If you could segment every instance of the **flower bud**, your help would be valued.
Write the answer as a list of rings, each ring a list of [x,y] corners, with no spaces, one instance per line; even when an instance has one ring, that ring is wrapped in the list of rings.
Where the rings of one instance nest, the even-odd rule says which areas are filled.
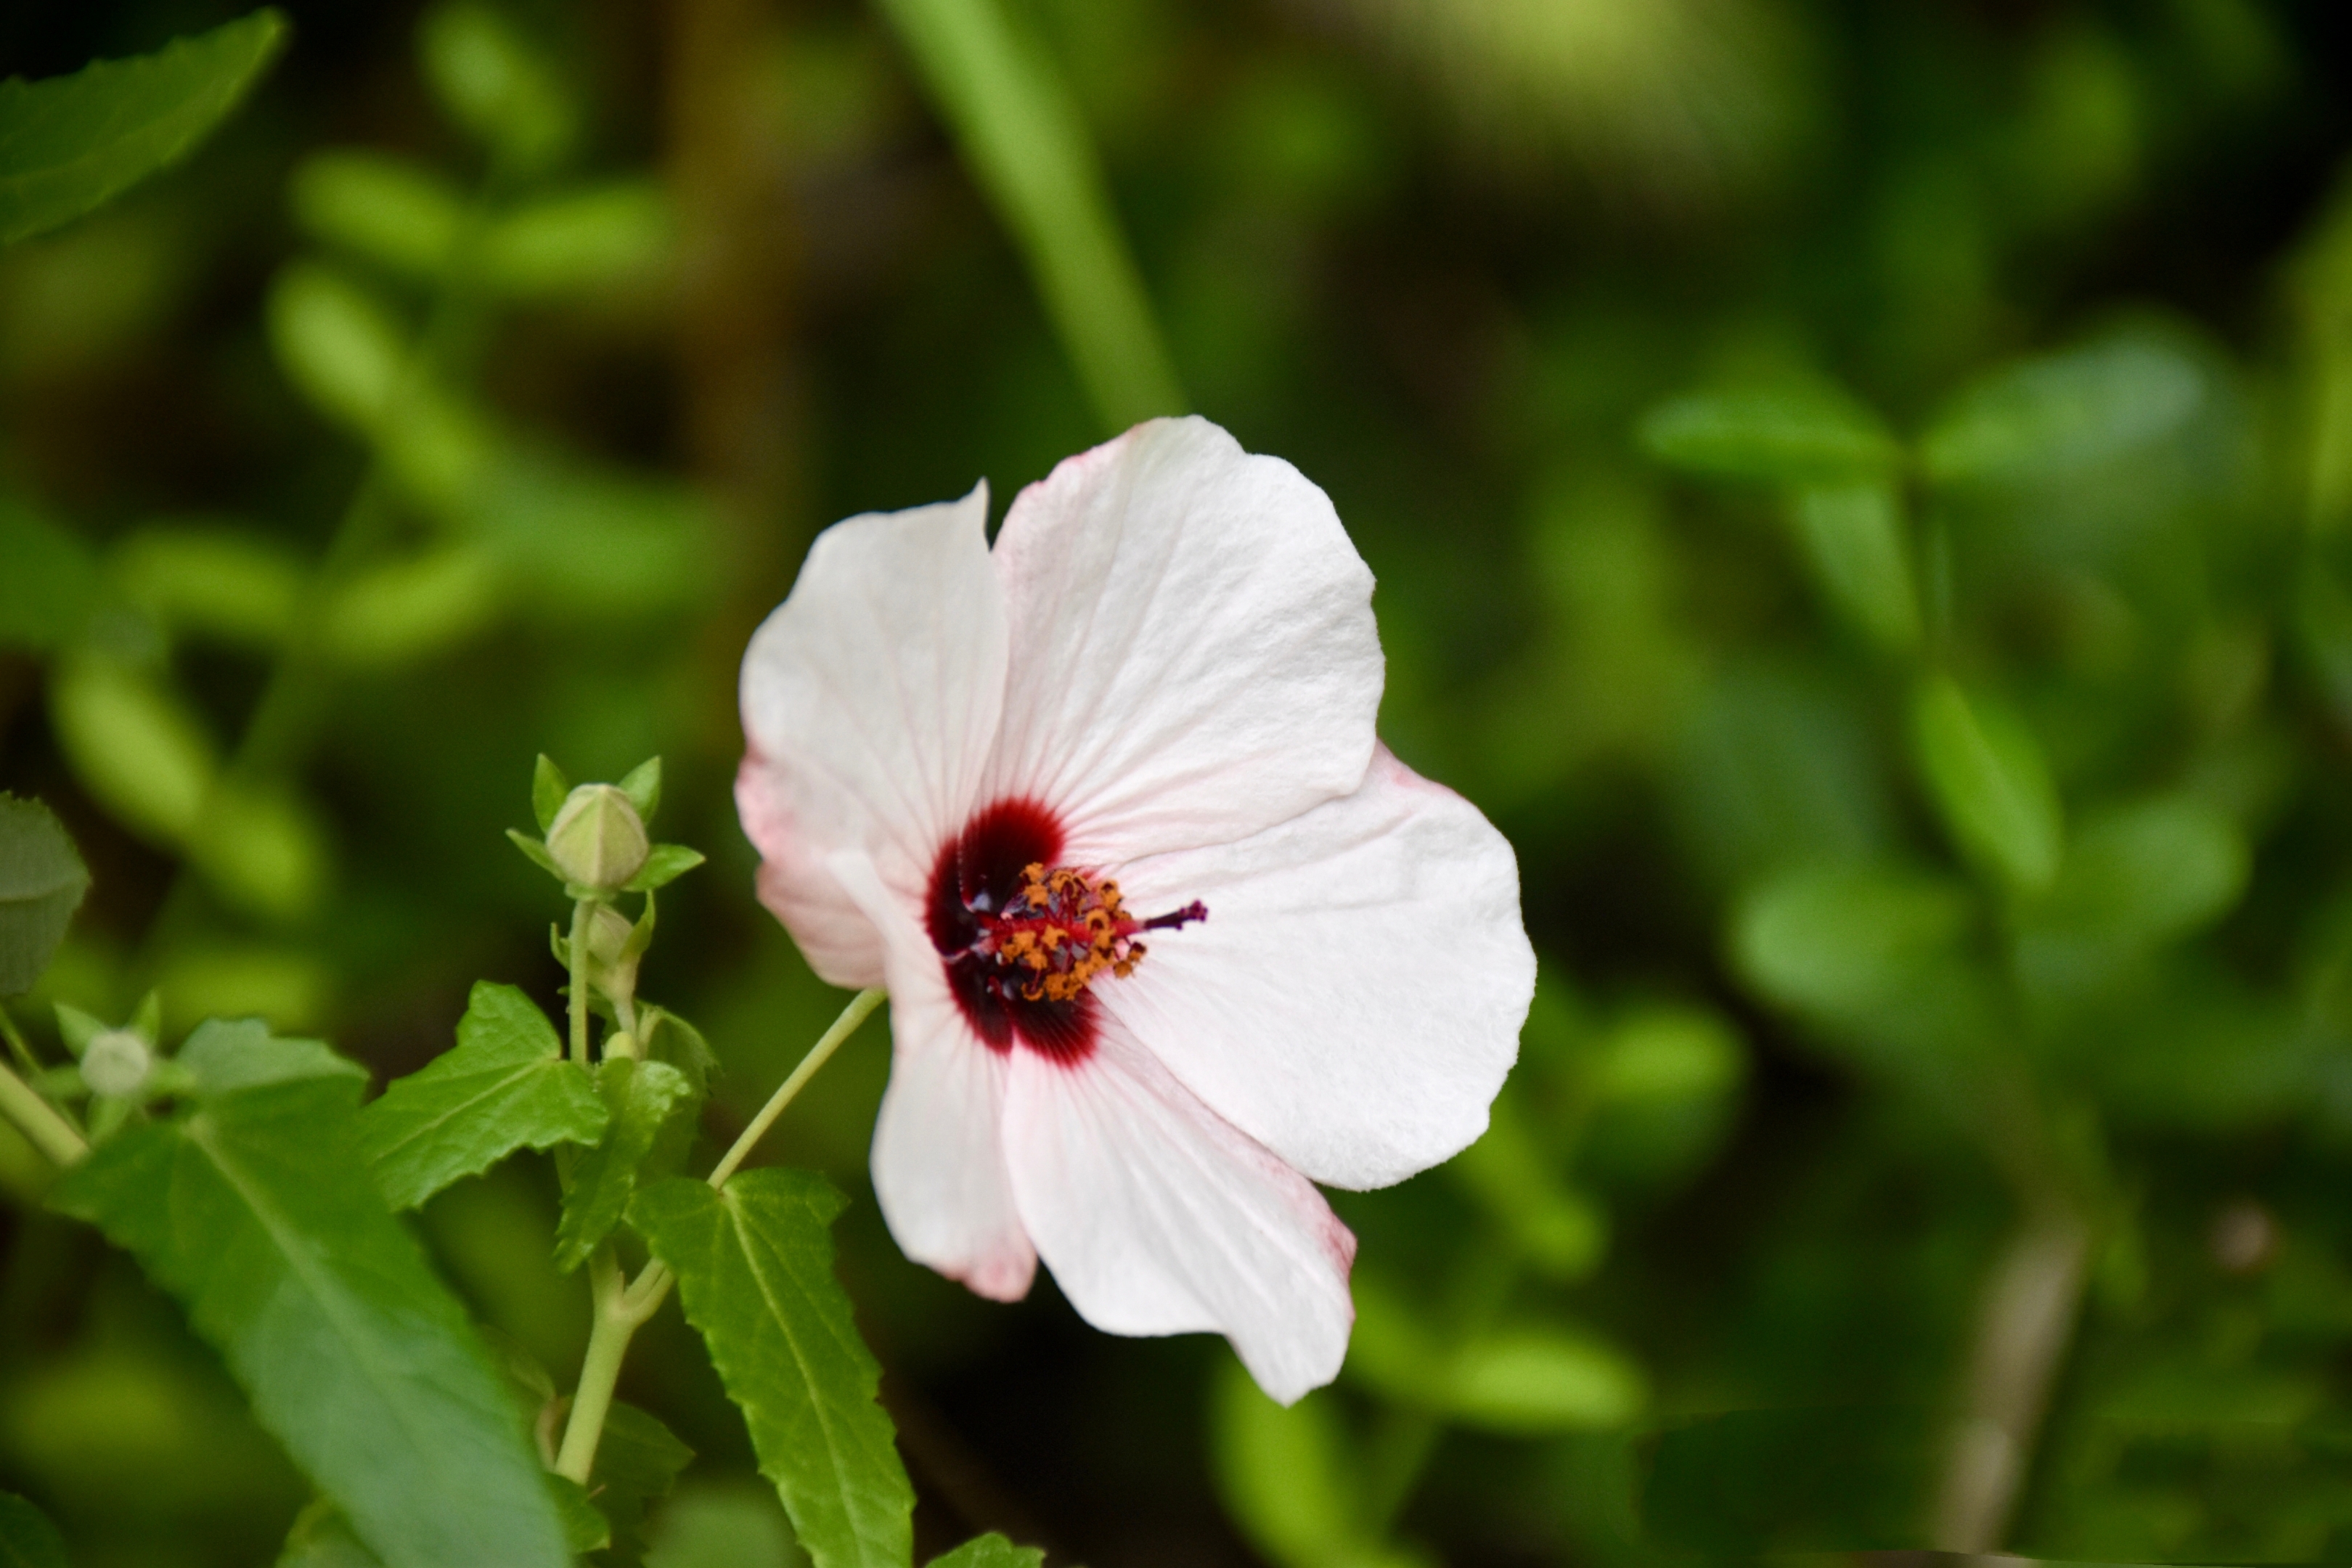
[[[152,1054],[144,1039],[129,1029],[109,1029],[93,1036],[85,1048],[80,1065],[83,1080],[94,1094],[125,1098],[134,1094],[145,1084],[153,1065]]]
[[[572,885],[606,892],[618,889],[644,866],[650,849],[645,826],[635,805],[622,790],[609,784],[583,784],[572,790],[549,828],[545,847],[562,874]]]
[[[588,952],[591,979],[597,988],[614,1000],[633,1000],[641,952],[631,949],[634,923],[608,905],[599,905],[593,917],[588,934]]]

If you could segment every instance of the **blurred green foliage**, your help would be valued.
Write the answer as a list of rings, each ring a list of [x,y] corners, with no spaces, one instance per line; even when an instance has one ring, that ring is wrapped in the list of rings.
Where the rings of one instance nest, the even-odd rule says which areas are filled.
[[[1379,576],[1390,744],[1485,806],[1516,842],[1544,982],[1487,1139],[1439,1173],[1337,1204],[1360,1237],[1358,1337],[1340,1383],[1282,1412],[1212,1342],[1095,1336],[1052,1295],[999,1309],[904,1262],[879,1226],[862,1171],[886,1060],[863,1037],[792,1107],[775,1142],[853,1195],[835,1237],[915,1480],[925,1550],[997,1527],[1067,1562],[1522,1563],[1956,1544],[1974,1520],[2016,1552],[2101,1561],[2327,1560],[2352,1552],[2352,808],[2337,781],[2352,762],[2352,43],[2327,6],[2242,0],[1864,5],[1836,0],[947,0],[289,5],[287,53],[208,145],[96,213],[0,251],[0,786],[54,805],[90,864],[92,890],[24,1020],[42,1047],[49,1002],[117,1019],[156,987],[172,1039],[209,1014],[326,1035],[391,1076],[446,1049],[477,975],[551,992],[540,875],[501,843],[535,752],[604,777],[660,752],[676,834],[716,862],[663,896],[658,992],[707,1028],[720,1061],[704,1130],[729,1137],[838,1006],[749,897],[752,857],[732,823],[734,660],[816,529],[837,516],[1019,483],[1176,394],[1326,487]],[[0,1481],[61,1521],[77,1564],[265,1562],[305,1497],[213,1359],[118,1256],[40,1208],[40,1163],[1,1133]],[[622,1386],[699,1456],[643,1530],[648,1563],[792,1562],[790,1536],[692,1332],[671,1312],[643,1334]],[[530,1362],[577,1366],[586,1303],[548,1255],[555,1184],[528,1163],[449,1186],[418,1217],[443,1277]],[[0,17],[0,68],[46,78],[234,19],[230,5],[125,1]],[[305,1525],[306,1561],[333,1561],[332,1519]]]

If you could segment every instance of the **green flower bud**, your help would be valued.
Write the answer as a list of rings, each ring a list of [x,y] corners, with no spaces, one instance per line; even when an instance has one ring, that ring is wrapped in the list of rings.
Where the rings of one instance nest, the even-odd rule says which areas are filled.
[[[587,938],[591,979],[597,988],[617,1002],[633,999],[642,951],[631,943],[635,926],[610,905],[600,905],[594,911]]]
[[[572,885],[606,892],[618,889],[645,866],[650,846],[643,820],[626,794],[615,785],[597,784],[579,785],[571,792],[549,829],[545,847],[560,871]]]
[[[80,1065],[83,1080],[94,1094],[125,1098],[136,1094],[148,1079],[154,1059],[146,1041],[130,1029],[110,1029],[100,1032],[87,1043]]]

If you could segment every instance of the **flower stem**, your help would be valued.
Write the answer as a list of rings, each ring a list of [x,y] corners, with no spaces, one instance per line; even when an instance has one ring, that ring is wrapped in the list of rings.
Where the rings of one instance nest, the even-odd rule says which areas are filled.
[[[89,1144],[46,1100],[11,1069],[0,1064],[0,1110],[51,1163],[60,1168],[71,1166],[89,1154]]]
[[[556,1473],[584,1486],[589,1479],[626,1351],[635,1332],[661,1303],[658,1296],[640,1307],[628,1287],[610,1244],[601,1247],[589,1263],[595,1313],[582,1371],[554,1467]]]
[[[720,1189],[809,1079],[886,997],[886,991],[877,987],[858,993],[745,1129],[709,1176],[709,1185]]]
[[[651,1260],[635,1280],[626,1282],[610,1244],[601,1247],[589,1263],[596,1314],[554,1469],[582,1486],[588,1481],[625,1356],[634,1333],[660,1309],[675,1279],[660,1259]],[[712,1188],[721,1190],[752,1148],[804,1085],[887,996],[878,987],[857,994],[736,1141],[708,1178]],[[576,913],[573,930],[573,1029],[576,1039],[584,1035],[583,953],[588,921]]]
[[[569,1040],[567,1056],[583,1068],[588,1067],[588,1019],[589,942],[597,900],[581,899],[576,900],[568,949],[570,975],[569,984]]]

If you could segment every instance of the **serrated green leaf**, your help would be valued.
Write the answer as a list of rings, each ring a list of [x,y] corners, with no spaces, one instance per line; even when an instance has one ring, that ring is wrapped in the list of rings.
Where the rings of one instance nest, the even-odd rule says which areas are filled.
[[[281,1082],[315,1079],[343,1079],[364,1083],[367,1069],[317,1040],[277,1037],[259,1018],[229,1021],[205,1020],[191,1034],[175,1060],[192,1077],[199,1095],[215,1096]]]
[[[629,798],[642,821],[649,824],[657,810],[661,796],[662,782],[662,760],[657,755],[638,765],[618,782],[618,786]]]
[[[474,1562],[558,1568],[568,1562],[559,1521],[516,1407],[454,1299],[388,1209],[359,1158],[358,1076],[294,1077],[204,1093],[192,1115],[131,1126],[60,1179],[53,1201],[62,1211],[96,1223],[185,1306],[195,1331],[220,1351],[261,1421],[390,1568],[433,1568]]]
[[[684,846],[669,844],[652,845],[643,868],[623,886],[623,891],[650,892],[657,889],[686,872],[704,864],[707,858],[700,852]]]
[[[685,1313],[703,1337],[728,1392],[745,1415],[761,1472],[775,1485],[801,1542],[818,1568],[898,1568],[911,1559],[912,1489],[895,1447],[892,1424],[877,1402],[879,1369],[854,1327],[849,1301],[833,1274],[829,1224],[845,1204],[839,1194],[814,1173],[770,1168],[741,1173],[720,1193],[692,1178],[668,1179],[638,1193],[628,1216],[658,1258],[677,1276]]]
[[[1922,682],[1913,703],[1914,757],[1951,835],[1964,853],[1995,869],[2012,887],[2027,890],[2046,889],[2056,874],[2063,847],[2059,799],[2037,741],[2018,719],[1996,704],[1969,698],[1948,677],[1934,676]]]
[[[95,62],[74,74],[31,82],[13,78],[0,84],[0,243],[13,242],[69,222],[185,154],[222,121],[278,53],[287,34],[284,19],[267,8],[203,34],[175,40],[157,53],[121,60]]]
[[[81,539],[5,496],[0,496],[0,560],[7,563],[7,571],[0,575],[0,644],[45,651],[68,642],[81,632],[98,595],[101,575],[95,555]]]
[[[1041,1549],[1018,1546],[1000,1534],[992,1532],[971,1539],[931,1561],[930,1568],[1041,1568],[1045,1555]]]
[[[62,1536],[53,1522],[33,1503],[16,1494],[0,1492],[0,1568],[67,1568],[68,1559]]]
[[[532,802],[535,819],[542,836],[551,827],[571,790],[570,783],[562,771],[549,757],[541,752],[535,762],[532,784]]]
[[[558,1142],[593,1144],[604,1135],[609,1116],[588,1075],[562,1058],[559,1037],[535,1003],[515,987],[483,982],[474,986],[455,1047],[421,1070],[392,1084],[362,1115],[362,1138],[383,1191],[394,1210],[413,1207],[457,1179],[478,1173],[520,1148],[545,1149]]]
[[[1902,449],[1867,409],[1832,391],[1806,388],[1690,395],[1675,398],[1645,415],[1637,432],[1643,446],[1654,457],[1675,467],[1715,477],[1795,486],[1872,483],[1885,479],[1901,463]]]
[[[558,1227],[555,1255],[558,1268],[567,1273],[578,1268],[619,1221],[636,1185],[639,1168],[670,1115],[696,1097],[686,1076],[667,1063],[615,1058],[600,1064],[595,1086],[610,1114],[604,1139],[578,1161]]]
[[[668,1494],[680,1472],[693,1458],[693,1450],[677,1439],[659,1419],[638,1408],[618,1401],[610,1407],[591,1478],[591,1496],[612,1527],[612,1542],[607,1561],[620,1568],[641,1561],[645,1547],[645,1518],[648,1503]]]
[[[0,794],[0,997],[17,995],[31,989],[47,969],[89,885],[89,876],[70,839],[53,814],[42,804]]]
[[[707,1091],[709,1080],[719,1068],[719,1058],[697,1027],[677,1015],[656,1005],[646,1004],[640,1005],[640,1033],[650,1058],[667,1062],[685,1074],[698,1094]]]

